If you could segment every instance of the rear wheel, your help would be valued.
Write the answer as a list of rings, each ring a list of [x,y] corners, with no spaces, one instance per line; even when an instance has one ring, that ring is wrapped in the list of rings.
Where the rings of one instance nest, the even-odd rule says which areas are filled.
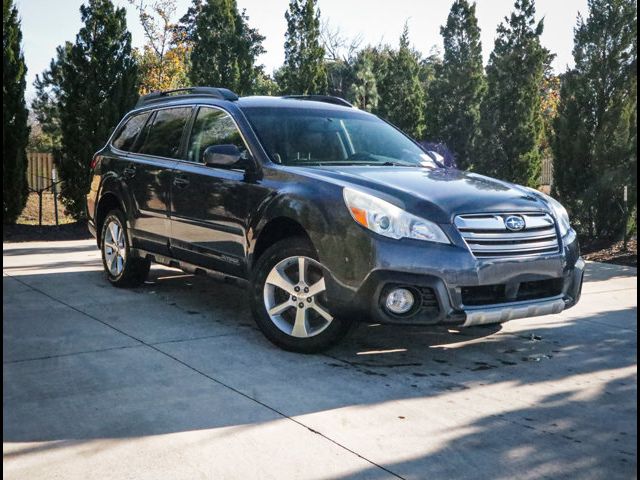
[[[335,317],[329,312],[324,270],[309,242],[302,238],[293,238],[278,242],[265,251],[256,264],[252,281],[252,304],[254,316],[259,327],[268,339],[283,349],[304,353],[312,353],[324,350],[338,342],[348,332],[351,322]]]
[[[124,216],[120,210],[112,210],[105,219],[101,234],[101,248],[103,264],[108,280],[114,285],[120,287],[134,287],[143,283],[147,277],[150,267],[150,261],[145,259],[130,256],[128,236]]]

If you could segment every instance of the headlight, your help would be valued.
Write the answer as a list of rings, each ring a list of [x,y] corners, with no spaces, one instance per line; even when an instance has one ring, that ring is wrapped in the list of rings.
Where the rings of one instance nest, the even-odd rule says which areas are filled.
[[[551,207],[558,222],[561,235],[563,237],[571,231],[572,227],[571,227],[569,215],[565,207],[556,200],[551,197],[548,197],[548,201]]]
[[[381,235],[396,239],[409,238],[447,244],[451,243],[448,238],[438,225],[434,223],[411,214],[392,204],[376,197],[350,188],[344,188],[343,193],[344,200],[354,220],[361,225]]]
[[[547,202],[549,206],[552,210],[558,224],[561,236],[563,237],[567,235],[572,229],[568,212],[562,204],[550,196],[542,192],[535,190],[535,192],[543,198]]]

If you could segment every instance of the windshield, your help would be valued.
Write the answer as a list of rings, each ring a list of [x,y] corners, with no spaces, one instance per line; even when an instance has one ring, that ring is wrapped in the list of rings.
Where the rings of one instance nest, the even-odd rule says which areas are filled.
[[[275,163],[298,166],[353,165],[403,166],[436,168],[438,165],[431,156],[398,130],[374,116],[357,111],[321,110],[294,108],[279,108],[247,107],[242,110],[252,125],[268,154]]]

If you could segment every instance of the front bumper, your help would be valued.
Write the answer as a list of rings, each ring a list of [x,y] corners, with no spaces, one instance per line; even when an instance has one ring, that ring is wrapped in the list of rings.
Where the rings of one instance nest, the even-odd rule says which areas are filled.
[[[467,249],[459,245],[442,245],[375,239],[373,266],[360,282],[357,281],[357,272],[349,271],[345,281],[331,274],[327,286],[333,305],[332,314],[376,322],[409,325],[451,325],[468,326],[503,322],[515,319],[559,313],[577,304],[581,294],[585,263],[580,257],[579,246],[575,237],[569,236],[563,240],[563,249],[559,254],[529,257],[491,259],[478,259]],[[514,294],[493,302],[485,298],[480,304],[465,303],[465,292],[474,288],[501,287],[507,292],[516,292],[525,286],[548,283],[554,284],[554,291],[521,297]],[[422,304],[405,317],[391,315],[383,306],[384,292],[391,287],[410,287]]]

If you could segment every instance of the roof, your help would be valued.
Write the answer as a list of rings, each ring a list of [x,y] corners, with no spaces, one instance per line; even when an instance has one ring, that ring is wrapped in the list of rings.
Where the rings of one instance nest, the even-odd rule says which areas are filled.
[[[346,101],[343,106],[329,101],[323,101],[314,99],[311,97],[283,97],[261,96],[249,96],[247,97],[242,97],[236,102],[240,108],[246,107],[269,108],[282,108],[301,107],[322,110],[353,110],[353,107],[346,106]]]
[[[140,96],[136,105],[136,108],[147,106],[152,104],[169,102],[173,100],[190,99],[197,97],[216,98],[214,99],[233,101],[238,100],[238,96],[230,90],[225,88],[209,87],[185,87],[176,89],[161,91],[156,91],[146,95]]]
[[[195,102],[217,105],[228,103],[236,104],[239,108],[246,107],[279,108],[302,107],[306,109],[313,109],[325,111],[353,111],[354,107],[347,101],[338,97],[323,95],[295,95],[278,97],[270,96],[249,96],[240,98],[233,92],[225,88],[207,87],[187,87],[178,89],[154,92],[140,97],[134,111],[165,105],[187,105]]]

